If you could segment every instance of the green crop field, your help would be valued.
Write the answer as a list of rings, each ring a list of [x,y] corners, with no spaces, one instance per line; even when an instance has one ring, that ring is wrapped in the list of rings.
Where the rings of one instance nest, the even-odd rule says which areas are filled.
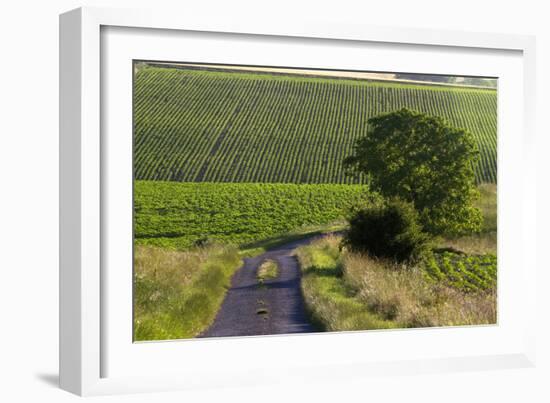
[[[496,282],[497,268],[497,260],[496,255],[492,254],[480,255],[464,255],[448,252],[436,253],[433,258],[428,261],[425,266],[426,273],[433,279],[437,281],[442,281],[456,288],[466,291],[474,291],[488,289],[494,287]]]
[[[298,76],[276,74],[179,69],[146,66],[138,69],[135,74],[134,105],[135,132],[134,163],[136,179],[187,182],[331,183],[338,184],[360,183],[362,179],[346,177],[341,161],[351,153],[355,140],[364,135],[369,117],[404,107],[444,117],[456,126],[472,131],[480,150],[480,160],[475,169],[477,183],[496,181],[497,98],[495,90],[379,82],[360,80]]]
[[[369,193],[366,186],[358,185],[316,184],[311,185],[279,184],[184,183],[153,181],[135,181],[134,224],[136,243],[183,249],[205,238],[237,245],[269,238],[303,227],[324,224],[343,218],[352,206],[369,202],[374,196]]]

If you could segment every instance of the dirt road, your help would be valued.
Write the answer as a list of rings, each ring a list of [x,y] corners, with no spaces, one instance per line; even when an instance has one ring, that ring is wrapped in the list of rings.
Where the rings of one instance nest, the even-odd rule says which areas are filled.
[[[300,269],[296,258],[293,254],[294,248],[312,242],[313,238],[300,240],[278,247],[258,256],[245,259],[243,266],[233,277],[231,286],[212,326],[199,337],[243,336],[250,335],[283,334],[312,332],[316,330],[307,320],[300,285]],[[257,271],[259,266],[268,259],[276,261],[279,268],[279,273],[278,277],[260,284],[257,278]]]

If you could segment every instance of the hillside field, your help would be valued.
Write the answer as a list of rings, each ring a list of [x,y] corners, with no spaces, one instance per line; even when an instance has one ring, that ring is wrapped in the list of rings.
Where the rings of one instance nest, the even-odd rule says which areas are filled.
[[[497,94],[493,89],[463,88],[356,80],[230,71],[214,71],[144,66],[135,72],[134,105],[135,132],[134,143],[134,166],[136,179],[188,182],[326,183],[341,184],[363,183],[364,179],[346,176],[341,161],[351,153],[356,140],[365,134],[369,117],[404,107],[447,118],[451,124],[468,129],[473,133],[480,150],[480,160],[475,168],[476,182],[496,182]]]

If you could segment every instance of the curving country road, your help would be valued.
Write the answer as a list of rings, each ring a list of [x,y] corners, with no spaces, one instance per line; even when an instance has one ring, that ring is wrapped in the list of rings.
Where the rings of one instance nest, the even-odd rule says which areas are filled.
[[[244,259],[244,265],[233,275],[231,287],[228,291],[214,322],[200,337],[242,336],[315,332],[315,328],[308,322],[300,287],[300,269],[296,258],[293,253],[296,247],[310,243],[317,236],[293,242],[280,246],[253,258]],[[279,269],[279,274],[277,278],[265,281],[263,285],[259,284],[257,277],[258,267],[265,261],[270,259],[277,262]]]

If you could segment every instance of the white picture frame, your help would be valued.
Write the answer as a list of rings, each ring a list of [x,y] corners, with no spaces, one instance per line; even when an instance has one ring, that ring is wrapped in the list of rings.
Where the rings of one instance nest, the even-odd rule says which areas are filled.
[[[314,336],[244,338],[224,340],[203,340],[194,344],[186,342],[161,343],[161,350],[146,347],[145,355],[160,354],[170,370],[154,375],[147,372],[133,373],[124,367],[116,371],[108,370],[106,363],[112,353],[107,346],[113,345],[105,326],[111,326],[110,332],[120,333],[107,318],[111,315],[108,302],[109,290],[105,285],[108,249],[103,228],[112,217],[105,214],[106,193],[110,192],[108,160],[113,143],[101,136],[111,128],[105,121],[104,96],[110,93],[109,81],[102,80],[104,57],[109,56],[102,34],[110,27],[153,30],[169,33],[177,40],[177,32],[193,32],[194,36],[210,33],[221,35],[244,35],[262,40],[331,41],[328,46],[338,47],[347,44],[375,43],[379,46],[406,45],[447,49],[468,49],[479,53],[495,51],[515,52],[521,66],[520,82],[512,83],[522,107],[517,123],[520,133],[511,134],[508,150],[516,145],[518,170],[509,184],[520,185],[521,189],[509,203],[502,199],[499,188],[499,232],[501,215],[521,207],[508,228],[519,225],[517,250],[502,253],[499,234],[499,260],[504,257],[520,264],[514,273],[522,280],[515,291],[522,297],[524,312],[535,312],[536,265],[533,239],[536,233],[535,198],[535,135],[534,131],[535,39],[529,36],[362,26],[325,22],[303,21],[299,24],[279,21],[240,21],[229,19],[217,21],[163,11],[81,8],[61,15],[60,20],[60,385],[64,389],[80,395],[90,395],[251,384],[276,381],[289,383],[310,378],[331,380],[384,373],[392,375],[430,372],[525,367],[535,365],[534,318],[527,317],[513,329],[514,342],[491,351],[481,348],[463,355],[460,350],[413,356],[401,356],[399,350],[389,359],[366,359],[360,355],[341,362],[327,358],[325,362],[316,361],[313,356],[307,356],[307,348],[335,347],[335,343],[354,344],[368,339],[402,338],[397,333],[369,332],[323,335],[322,343]],[[249,349],[250,359],[232,367],[214,366],[215,370],[209,370],[207,364],[190,372],[172,356],[176,349],[196,362],[208,352],[230,360],[227,350]],[[295,351],[305,351],[287,366],[280,362],[263,359],[263,366],[254,366],[254,356],[267,348],[277,352],[282,343],[291,343]],[[453,339],[484,338],[488,341],[497,334],[494,328],[449,329],[444,336]],[[409,333],[407,341],[424,344],[438,336],[432,332]],[[499,184],[509,176],[505,168],[499,175]]]

